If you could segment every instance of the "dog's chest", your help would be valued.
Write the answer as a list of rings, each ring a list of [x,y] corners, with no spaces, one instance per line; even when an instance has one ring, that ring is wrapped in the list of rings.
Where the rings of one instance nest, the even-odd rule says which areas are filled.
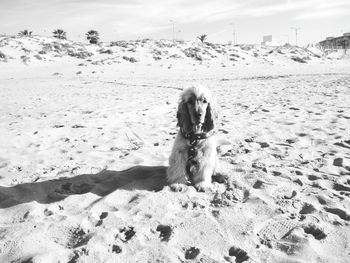
[[[203,157],[205,149],[205,140],[201,140],[193,143],[187,142],[185,148],[185,149],[187,156],[188,159],[196,159],[194,160],[200,159]]]
[[[204,150],[204,141],[202,142],[198,142],[198,141],[194,143],[188,143],[186,149],[186,170],[187,174],[191,177],[193,177],[193,175],[198,173],[199,167],[201,166],[200,162],[203,160]]]

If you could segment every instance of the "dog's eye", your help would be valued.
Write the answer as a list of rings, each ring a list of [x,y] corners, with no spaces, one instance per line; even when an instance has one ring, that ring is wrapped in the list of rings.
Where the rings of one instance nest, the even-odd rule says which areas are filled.
[[[205,103],[206,105],[207,101],[206,99],[205,99],[203,99],[203,103]]]
[[[187,101],[189,102],[188,103],[191,105],[192,105],[194,101],[191,99]]]

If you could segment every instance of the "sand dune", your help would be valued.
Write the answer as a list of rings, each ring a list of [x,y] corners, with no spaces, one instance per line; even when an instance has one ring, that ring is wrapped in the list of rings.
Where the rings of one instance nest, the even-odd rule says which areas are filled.
[[[254,58],[223,68],[221,63],[199,62],[192,58],[155,61],[147,51],[141,51],[141,42],[136,45],[138,62],[132,63],[121,58],[124,54],[107,54],[109,60],[124,61],[94,65],[95,51],[84,45],[70,44],[93,53],[90,58],[79,59],[64,53],[60,58],[45,54],[46,61],[37,62],[32,57],[25,64],[12,53],[13,58],[0,63],[0,262],[348,262],[350,255],[350,135],[350,64],[348,60],[335,60],[314,56],[306,63],[297,62],[277,49],[269,55],[275,63],[263,62],[259,64]],[[185,84],[195,81],[209,86],[218,101],[220,118],[218,130],[218,137],[231,143],[220,148],[220,171],[213,179],[213,192],[197,192],[192,186],[175,193],[165,182],[165,171],[172,144],[177,131],[176,112],[179,92]],[[0,46],[1,52],[10,54],[21,41],[14,38]],[[41,50],[42,43],[35,49],[38,39],[26,44],[29,51]],[[175,53],[180,51],[182,48],[169,47]],[[143,45],[155,45],[153,40]],[[243,51],[247,47],[236,47]]]
[[[196,41],[183,41],[155,40],[147,39],[132,41],[118,41],[96,45],[87,44],[53,38],[37,36],[30,37],[0,36],[0,40],[1,62],[14,63],[19,61],[25,64],[40,64],[50,62],[57,62],[62,61],[62,58],[77,62],[80,61],[79,66],[84,67],[88,65],[100,65],[125,64],[132,63],[147,65],[153,64],[158,65],[165,63],[195,64],[199,64],[210,66],[214,65],[224,67],[240,64],[284,64],[290,62],[294,62],[303,64],[316,61],[321,62],[332,60],[329,57],[323,56],[321,51],[316,48],[304,48],[288,45],[278,47],[251,45],[238,45],[234,46],[226,44],[201,43]]]

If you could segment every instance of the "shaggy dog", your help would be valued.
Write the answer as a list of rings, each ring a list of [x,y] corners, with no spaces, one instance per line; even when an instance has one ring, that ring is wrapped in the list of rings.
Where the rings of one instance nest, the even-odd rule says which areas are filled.
[[[169,166],[167,170],[167,180],[169,184],[176,184],[175,188],[182,186],[177,184],[193,184],[200,192],[211,187],[211,179],[215,171],[217,155],[217,142],[214,136],[217,118],[215,103],[210,91],[206,87],[199,85],[194,85],[184,90],[181,95],[177,115],[178,125],[180,129],[175,140],[169,162]]]

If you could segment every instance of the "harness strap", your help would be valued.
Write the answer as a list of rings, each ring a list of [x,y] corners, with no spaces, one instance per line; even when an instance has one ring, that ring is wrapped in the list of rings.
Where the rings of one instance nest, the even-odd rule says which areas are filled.
[[[189,140],[190,147],[188,149],[188,159],[186,163],[186,172],[189,178],[189,183],[193,183],[193,174],[191,170],[192,167],[197,165],[199,163],[193,159],[197,156],[198,152],[197,146],[201,140],[205,139],[211,136],[214,132],[208,133],[206,133],[196,134],[192,132],[190,133],[185,133],[181,128],[181,132],[184,137],[185,138]]]

